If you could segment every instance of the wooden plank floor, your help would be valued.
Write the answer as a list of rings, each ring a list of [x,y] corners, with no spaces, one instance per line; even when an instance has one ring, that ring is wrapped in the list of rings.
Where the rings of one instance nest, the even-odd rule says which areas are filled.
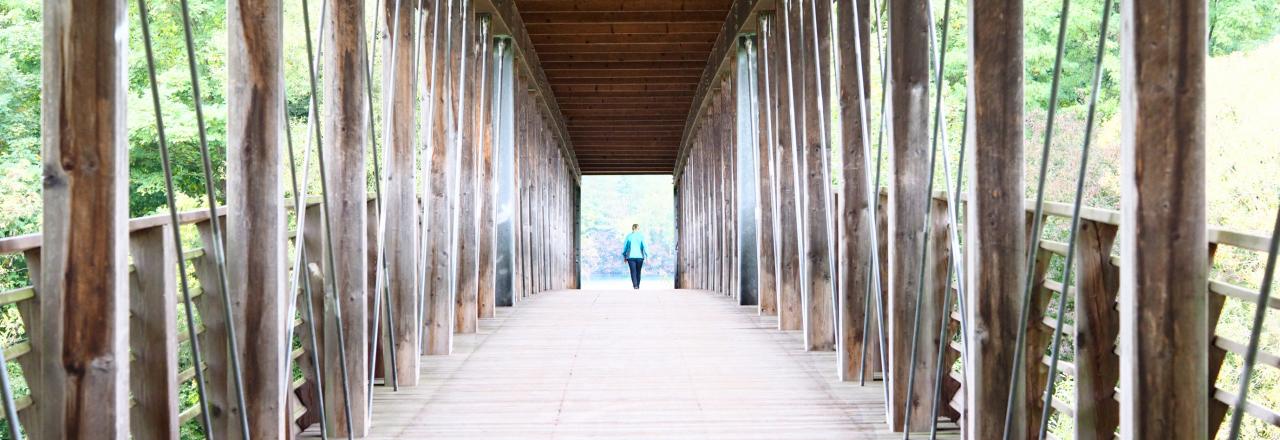
[[[374,398],[373,439],[446,438],[491,439],[662,438],[805,439],[901,438],[887,431],[879,383],[865,387],[835,381],[834,354],[803,352],[799,334],[776,331],[776,319],[755,316],[755,308],[737,306],[732,300],[702,291],[650,290],[601,291],[548,292],[510,308],[500,308],[498,318],[482,321],[479,334],[458,336],[453,355],[427,357],[423,365],[423,385],[394,392],[380,386]]]

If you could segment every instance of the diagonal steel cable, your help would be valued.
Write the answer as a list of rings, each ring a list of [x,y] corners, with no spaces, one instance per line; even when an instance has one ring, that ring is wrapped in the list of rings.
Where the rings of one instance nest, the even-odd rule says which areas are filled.
[[[149,16],[146,0],[138,0],[139,15],[144,45],[151,96],[155,115],[158,141],[165,181],[166,197],[171,232],[174,244],[184,308],[184,318],[192,353],[200,413],[203,432],[206,438],[215,438],[208,404],[207,385],[195,318],[189,279],[185,269],[184,252],[181,237],[171,163],[158,85]],[[22,439],[17,415],[7,374],[0,374],[1,385],[3,389],[6,415],[9,422],[10,436],[15,439]],[[0,352],[0,365],[7,365],[2,352]]]
[[[1044,440],[1047,434],[1052,398],[1055,388],[1065,316],[1066,301],[1072,280],[1072,271],[1079,228],[1085,180],[1087,176],[1089,154],[1095,121],[1097,103],[1103,68],[1103,60],[1111,12],[1112,0],[1105,0],[1100,25],[1100,33],[1095,56],[1095,64],[1079,168],[1076,182],[1066,259],[1063,270],[1062,290],[1056,303],[1057,313],[1045,392],[1043,396],[1041,416],[1038,432],[1038,439]],[[1026,330],[1028,316],[1024,313],[1019,329],[1020,340]],[[1068,0],[1064,0],[1063,13],[1063,30],[1065,28]],[[1006,415],[1005,436],[1009,437],[1009,427],[1012,416]],[[1046,132],[1046,156],[1041,160],[1047,160],[1047,150],[1050,133]],[[1055,72],[1054,91],[1054,98],[1056,103],[1057,75]],[[1060,63],[1062,56],[1061,41],[1058,57]],[[1036,230],[1035,234],[1037,243],[1041,234]],[[1029,302],[1029,295],[1023,301]],[[1015,360],[1022,356],[1019,352]],[[1032,281],[1029,275],[1028,284]],[[1022,348],[1021,344],[1014,348]],[[1033,271],[1029,264],[1028,270]],[[1012,395],[1009,402],[1013,402]]]
[[[180,0],[184,38],[190,76],[193,102],[195,110],[203,172],[205,181],[205,190],[210,218],[213,256],[217,269],[227,336],[230,354],[229,355],[233,378],[235,399],[239,409],[238,413],[242,438],[249,438],[249,430],[239,346],[226,269],[225,252],[221,222],[218,217],[212,168],[207,138],[207,128],[203,113],[202,97],[199,85],[199,72],[195,55],[193,33],[188,0]],[[190,338],[194,339],[196,335],[192,334]]]
[[[1255,312],[1252,323],[1252,329],[1240,373],[1240,382],[1229,425],[1228,440],[1235,440],[1239,437],[1241,425],[1250,385],[1252,372],[1257,360],[1260,347],[1260,339],[1264,329],[1263,325],[1271,296],[1271,291],[1277,263],[1277,255],[1280,251],[1280,210],[1278,210],[1270,241],[1267,262],[1264,270],[1263,277],[1255,304]]]
[[[885,109],[887,93],[883,93],[887,86],[887,46],[882,43],[882,30],[883,26],[881,12],[887,8],[887,0],[878,7],[874,0],[868,0],[872,7],[871,15],[876,18],[875,40],[879,57],[877,61],[881,77],[880,86],[882,92],[879,106],[881,113],[878,124],[876,147],[875,172],[872,197],[869,201],[870,218],[877,219],[879,202],[879,187],[881,179],[881,165],[883,161],[883,135],[887,122],[887,113]],[[871,297],[875,296],[877,336],[879,364],[883,375],[887,368],[887,360],[883,348],[886,344],[883,318],[884,314],[879,276],[878,255],[873,260],[873,277],[868,277],[866,292],[864,296],[863,335],[868,334],[870,320],[868,319],[871,309]],[[859,384],[865,386],[865,369],[868,344],[862,343],[859,365]],[[860,13],[854,4],[854,37],[860,41]],[[865,115],[862,124],[868,123],[871,115]],[[861,59],[861,44],[858,42],[858,55]],[[878,230],[874,229],[870,232],[878,237]],[[863,112],[869,111],[870,107],[864,105]],[[873,252],[878,252],[878,245],[873,248]],[[886,389],[885,400],[887,405],[888,397]],[[865,95],[858,99],[868,99]],[[868,129],[864,135],[870,135]]]

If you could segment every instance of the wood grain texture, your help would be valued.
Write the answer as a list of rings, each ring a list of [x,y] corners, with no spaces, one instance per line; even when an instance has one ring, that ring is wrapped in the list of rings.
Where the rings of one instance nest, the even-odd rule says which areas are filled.
[[[793,69],[792,52],[799,50],[794,41],[792,22],[798,19],[785,7],[791,0],[787,0],[778,4],[779,10],[777,72],[779,121],[778,125],[778,192],[780,229],[777,239],[780,244],[779,249],[778,301],[779,325],[781,330],[800,330],[802,326],[802,313],[800,264],[799,186],[798,127],[795,91],[792,85]]]
[[[43,8],[42,95],[41,103],[43,228],[40,277],[37,286],[41,327],[28,327],[34,341],[43,346],[37,369],[41,377],[34,394],[40,399],[37,421],[26,425],[28,435],[37,438],[127,438],[129,429],[127,232],[128,182],[126,116],[127,2],[86,0],[68,1],[45,0]]]
[[[176,252],[170,227],[165,225],[134,232],[130,236],[130,252],[134,268],[130,275],[130,343],[133,359],[130,368],[130,390],[136,403],[130,410],[131,435],[137,439],[166,439],[177,438],[179,430],[178,409],[179,396],[178,371],[178,357]]]
[[[474,333],[479,316],[478,307],[478,196],[479,156],[475,117],[479,112],[479,94],[482,75],[479,71],[476,54],[480,37],[476,31],[479,23],[468,6],[463,15],[466,32],[461,36],[463,65],[459,78],[465,78],[461,87],[458,139],[459,151],[457,218],[457,259],[455,265],[456,284],[454,330],[459,333]]]
[[[755,84],[757,102],[755,109],[758,146],[756,151],[758,236],[758,288],[759,314],[773,316],[777,314],[778,285],[777,280],[776,202],[777,197],[774,184],[776,177],[776,161],[774,150],[776,131],[774,125],[775,99],[769,86],[776,72],[772,70],[772,57],[776,56],[773,47],[775,19],[772,13],[760,14],[760,32],[757,37]]]
[[[287,415],[285,397],[289,384],[280,373],[287,363],[285,347],[288,269],[283,175],[280,171],[284,152],[280,134],[283,129],[283,62],[281,57],[283,49],[282,5],[269,1],[240,0],[227,2],[228,59],[227,105],[236,111],[227,112],[226,195],[228,210],[225,227],[227,273],[242,367],[250,437],[255,438],[282,437]],[[233,438],[239,435],[239,429],[223,433]]]
[[[491,318],[495,316],[496,298],[496,275],[495,260],[496,254],[495,231],[496,224],[495,215],[497,196],[497,160],[495,156],[499,150],[494,144],[497,138],[495,134],[494,103],[498,80],[495,74],[496,65],[490,27],[490,16],[481,14],[480,20],[484,27],[482,32],[478,59],[481,63],[480,75],[478,77],[481,82],[476,125],[478,132],[479,165],[478,214],[478,314],[480,318]]]
[[[829,0],[803,0],[797,3],[801,5],[802,61],[804,116],[803,175],[803,257],[805,261],[802,279],[805,304],[805,345],[810,350],[829,351],[835,349],[834,283],[833,264],[834,259],[833,214],[831,206],[830,146],[830,96],[829,92],[831,64],[830,49],[830,21],[831,13]]]
[[[1121,61],[1124,68],[1121,83],[1122,128],[1121,147],[1121,224],[1120,325],[1120,400],[1121,436],[1128,438],[1202,438],[1208,435],[1207,406],[1213,381],[1207,377],[1207,274],[1205,174],[1205,66],[1207,55],[1206,2],[1184,0],[1122,1]]]
[[[839,339],[838,370],[843,381],[858,379],[858,371],[863,371],[863,379],[871,379],[870,370],[863,361],[863,345],[867,343],[866,338],[874,333],[862,331],[872,273],[871,224],[872,198],[876,196],[868,183],[874,170],[868,169],[866,165],[873,162],[866,157],[864,147],[870,140],[864,138],[863,120],[871,118],[863,112],[870,109],[869,0],[858,0],[856,15],[854,4],[848,1],[839,3],[836,9],[837,27],[841,30],[837,35],[837,57],[839,80],[837,85],[842,145],[836,146],[843,162],[840,204],[838,211],[840,216],[838,289],[839,295]]]
[[[370,368],[368,361],[369,334],[368,329],[368,220],[366,160],[365,152],[369,145],[367,98],[367,72],[364,66],[366,55],[364,9],[361,2],[353,0],[329,0],[328,30],[323,63],[323,84],[327,115],[322,121],[326,145],[327,217],[332,235],[329,239],[335,263],[327,275],[335,280],[337,291],[330,294],[337,300],[326,305],[326,313],[341,313],[344,328],[338,328],[335,320],[326,320],[324,325],[326,352],[324,371],[326,384],[340,384],[343,379],[339,364],[337,331],[343,333],[346,356],[346,379],[352,384],[349,396],[345,396],[341,386],[326,387],[326,407],[337,409],[349,397],[353,418],[349,427],[340,410],[329,411],[331,432],[344,436],[349,430],[358,437],[367,432],[366,387],[355,384],[366,384]],[[278,346],[271,347],[278,352]]]
[[[206,397],[210,410],[210,418],[216,433],[239,431],[239,426],[233,388],[232,375],[229,363],[229,347],[227,335],[227,324],[222,299],[223,292],[218,279],[217,263],[211,253],[206,253],[193,261],[196,277],[200,281],[202,294],[194,299],[204,330],[199,336],[203,359],[206,364]],[[210,220],[206,219],[196,223],[203,249],[212,249],[215,244]],[[309,212],[308,222],[316,221],[316,232],[305,237],[322,238],[318,228],[320,216],[318,210],[314,213]],[[322,256],[318,246],[314,253],[308,248],[308,255]],[[322,293],[326,290],[315,290]]]
[[[453,328],[451,317],[454,305],[450,288],[452,275],[449,270],[454,251],[450,241],[450,185],[453,169],[450,165],[451,150],[455,148],[450,141],[449,132],[453,88],[449,87],[450,46],[448,41],[456,31],[446,18],[452,17],[447,0],[432,0],[432,13],[442,18],[430,37],[423,39],[434,43],[434,65],[426,70],[434,75],[429,79],[431,87],[431,115],[427,115],[431,132],[424,135],[429,141],[430,160],[429,191],[427,196],[428,216],[426,223],[426,274],[423,280],[425,289],[422,345],[424,354],[439,355],[447,354],[451,351]]]
[[[383,141],[385,156],[383,171],[386,175],[382,203],[385,218],[384,247],[386,268],[385,281],[390,303],[386,305],[394,316],[397,382],[401,386],[415,386],[418,382],[419,361],[421,350],[421,334],[418,330],[419,304],[417,278],[419,231],[419,207],[415,165],[417,161],[416,128],[417,86],[421,78],[414,78],[417,29],[415,25],[416,2],[398,0],[388,3],[381,17],[386,33],[382,36],[383,82],[383,110],[389,129],[384,128]]]
[[[888,317],[886,328],[888,334],[891,400],[890,409],[895,426],[903,426],[908,391],[906,385],[912,368],[909,363],[912,352],[913,325],[924,262],[922,258],[927,210],[930,202],[930,155],[929,42],[929,22],[925,3],[898,0],[890,3],[889,48],[889,104],[892,108],[887,136],[889,156],[888,214],[889,244],[886,260],[889,276],[885,281],[888,287]],[[928,426],[928,411],[913,410],[910,426],[915,429]],[[916,371],[918,380],[921,373],[933,374],[931,367]],[[920,304],[927,308],[935,304]]]
[[[499,308],[497,320],[482,320],[478,334],[459,336],[456,356],[428,358],[424,361],[425,385],[396,393],[380,389],[375,396],[375,427],[369,439],[422,438],[758,438],[781,439],[820,438],[899,438],[886,430],[879,386],[862,387],[837,381],[832,366],[832,353],[803,351],[799,333],[777,331],[774,318],[757,316],[754,306],[740,307],[731,299],[705,291],[550,291],[513,309]]]
[[[966,175],[970,176],[966,228],[966,292],[982,292],[968,295],[966,337],[970,352],[967,357],[964,408],[967,433],[975,438],[1000,438],[1003,432],[1007,404],[1014,407],[1010,433],[1025,432],[1027,422],[1024,395],[1016,395],[1013,402],[1008,401],[1011,378],[1017,389],[1025,389],[1025,374],[1013,378],[1011,369],[1026,276],[1026,236],[1009,231],[1025,231],[1023,168],[1008,166],[1023,162],[1023,2],[1008,0],[976,0],[969,3],[970,21],[983,24],[969,29],[971,61],[969,69],[969,96],[971,100],[968,144],[972,146],[973,155]]]
[[[1119,315],[1115,306],[1119,281],[1119,271],[1110,258],[1118,231],[1117,226],[1091,221],[1083,221],[1080,226],[1077,241],[1077,265],[1075,333],[1075,400],[1076,440],[1110,439],[1119,425],[1118,403],[1113,392],[1119,378],[1119,360],[1113,348],[1119,332]]]

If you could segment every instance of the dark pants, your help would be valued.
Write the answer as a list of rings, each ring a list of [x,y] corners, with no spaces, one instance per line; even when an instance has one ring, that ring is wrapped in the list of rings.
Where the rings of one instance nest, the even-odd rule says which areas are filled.
[[[643,258],[629,258],[627,261],[629,267],[633,288],[638,289],[640,284],[641,276],[641,271],[643,266],[644,260]]]

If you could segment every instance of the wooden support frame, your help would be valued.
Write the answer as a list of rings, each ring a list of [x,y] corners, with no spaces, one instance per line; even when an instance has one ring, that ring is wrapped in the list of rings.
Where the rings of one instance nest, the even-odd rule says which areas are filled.
[[[758,147],[761,135],[758,127],[757,82],[755,78],[757,69],[756,46],[756,36],[750,35],[739,38],[736,74],[736,124],[735,128],[736,178],[737,255],[739,264],[736,268],[740,285],[737,290],[740,305],[760,305],[760,280],[759,268],[761,224],[758,192],[759,184]]]
[[[1207,4],[1201,0],[1122,1],[1121,54],[1124,71],[1121,82],[1122,124],[1121,159],[1121,270],[1119,288],[1120,308],[1120,400],[1121,436],[1127,438],[1203,438],[1208,436],[1208,404],[1212,383],[1208,377],[1207,272],[1205,178],[1205,65],[1207,57]]]
[[[28,323],[32,346],[39,346],[37,368],[25,368],[38,410],[25,427],[32,438],[129,438],[129,362],[127,249],[128,187],[126,115],[127,7],[124,1],[73,0],[69,1],[45,0],[43,9],[42,96],[43,229],[40,268],[31,275],[39,291],[36,324]]]
[[[784,0],[777,3],[779,13],[776,63],[778,98],[778,132],[777,141],[778,172],[779,233],[776,239],[779,243],[778,302],[779,330],[800,330],[802,326],[802,311],[800,283],[799,215],[798,196],[799,167],[798,162],[796,111],[794,103],[790,54],[794,49],[790,23],[793,19],[787,5],[797,0]]]
[[[468,9],[463,14],[467,31],[462,37],[462,49],[463,69],[460,75],[464,92],[459,107],[462,111],[458,116],[460,156],[458,165],[457,238],[457,259],[455,265],[456,284],[454,329],[456,333],[468,334],[478,331],[479,301],[478,194],[479,163],[480,155],[478,149],[480,104],[484,81],[476,81],[472,78],[485,78],[480,68],[479,57],[480,44],[488,37],[477,31],[482,21]],[[488,32],[486,21],[484,33]]]
[[[1003,435],[1007,405],[1013,405],[1011,433],[1027,432],[1026,396],[1016,392],[1014,402],[1008,402],[1011,381],[1016,389],[1025,389],[1026,369],[1017,377],[1011,377],[1014,351],[1026,275],[1026,236],[1008,232],[1025,230],[1023,169],[1007,165],[1023,163],[1023,3],[1015,0],[974,0],[969,3],[968,17],[984,26],[971,26],[969,32],[971,63],[969,70],[969,128],[967,142],[974,151],[966,174],[970,176],[966,228],[966,292],[983,292],[967,295],[966,338],[968,342],[964,407],[966,436],[970,438],[999,438]]]
[[[517,197],[515,127],[516,86],[513,72],[514,56],[510,49],[511,41],[507,38],[498,37],[494,41],[494,90],[492,102],[492,118],[494,126],[494,142],[493,147],[495,179],[493,192],[495,199],[494,214],[494,274],[495,278],[494,307],[512,307],[518,296],[517,225],[518,203]]]
[[[448,0],[432,0],[431,13],[443,18],[431,37],[422,40],[435,43],[435,48],[427,48],[424,53],[436,51],[435,64],[424,71],[434,73],[434,78],[428,79],[433,88],[430,95],[432,114],[426,116],[430,121],[431,132],[423,135],[431,145],[429,184],[430,189],[425,202],[429,206],[426,231],[426,273],[424,283],[423,354],[432,355],[446,355],[451,352],[453,328],[451,316],[454,307],[450,287],[450,263],[454,252],[450,243],[451,203],[450,184],[453,170],[450,164],[452,144],[449,140],[449,127],[452,123],[452,93],[454,88],[449,86],[451,66],[449,41],[455,29],[447,23],[455,14],[447,9]]]
[[[136,231],[130,234],[130,255],[133,261],[134,270],[130,276],[130,323],[129,327],[130,347],[134,357],[130,367],[130,389],[136,403],[131,409],[129,416],[132,437],[142,439],[177,438],[179,431],[179,411],[177,304],[176,251],[171,227],[167,224]]]

